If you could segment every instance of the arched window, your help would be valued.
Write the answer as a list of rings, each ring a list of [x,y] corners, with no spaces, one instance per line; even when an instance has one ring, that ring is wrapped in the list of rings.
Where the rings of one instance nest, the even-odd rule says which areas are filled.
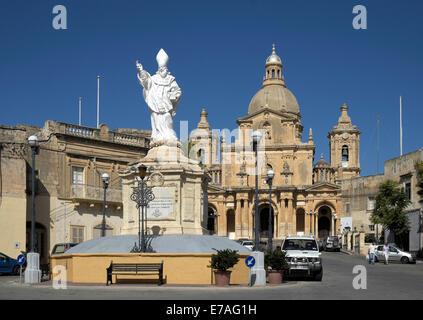
[[[272,79],[275,79],[275,71],[276,70],[272,69]]]
[[[348,166],[349,156],[349,151],[348,146],[344,145],[343,147],[342,145],[342,165],[345,166],[343,167]]]
[[[271,140],[272,138],[272,130],[271,126],[269,122],[265,122],[263,126],[263,128],[265,131],[265,139],[267,140]]]
[[[199,149],[197,153],[197,157],[199,160],[200,162],[201,160],[201,164],[205,164],[205,151],[203,149]]]

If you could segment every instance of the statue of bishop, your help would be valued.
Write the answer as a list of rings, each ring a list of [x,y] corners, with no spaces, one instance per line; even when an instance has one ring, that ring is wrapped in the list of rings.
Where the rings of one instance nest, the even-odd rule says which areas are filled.
[[[139,82],[143,88],[143,96],[148,106],[151,117],[151,124],[152,128],[151,143],[156,145],[165,144],[172,141],[177,141],[178,139],[174,130],[173,122],[176,112],[177,106],[181,98],[182,92],[175,79],[170,73],[167,68],[169,57],[162,48],[155,57],[158,64],[158,70],[155,75],[151,76],[148,72],[144,70],[141,64],[137,60],[136,64],[138,71],[137,77]]]

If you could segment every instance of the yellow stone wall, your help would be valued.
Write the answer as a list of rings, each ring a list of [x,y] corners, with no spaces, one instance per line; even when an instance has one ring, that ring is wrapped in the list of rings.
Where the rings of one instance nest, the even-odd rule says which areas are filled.
[[[115,263],[157,263],[164,262],[163,277],[165,284],[196,284],[209,285],[214,284],[214,274],[211,268],[206,267],[210,264],[211,257],[211,253],[195,254],[179,254],[175,253],[169,254],[150,253],[144,254],[133,253],[105,254],[99,253],[73,254],[51,256],[51,269],[53,278],[58,275],[54,273],[55,266],[60,265],[66,267],[67,273],[67,281],[74,283],[102,283],[106,284],[107,277],[106,270],[109,266],[111,261]],[[231,284],[248,284],[248,269],[244,262],[248,254],[241,254],[239,262],[234,268],[230,269],[231,273]],[[133,280],[146,279],[157,280],[157,276],[118,276],[118,280],[125,280],[129,279]],[[113,276],[113,284],[116,280],[116,276]]]
[[[27,197],[25,193],[26,187],[26,165],[24,160],[20,159],[13,155],[4,147],[0,161],[0,224],[1,228],[0,237],[0,251],[5,254],[15,259],[21,252],[26,250],[26,236],[25,232],[26,218]],[[20,248],[15,247],[15,243],[19,243]]]

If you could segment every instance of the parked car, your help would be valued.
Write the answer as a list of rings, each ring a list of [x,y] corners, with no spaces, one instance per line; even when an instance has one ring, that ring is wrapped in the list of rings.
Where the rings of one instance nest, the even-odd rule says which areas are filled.
[[[16,259],[14,259],[0,252],[0,273],[2,273],[15,274],[13,275],[19,274],[20,267]]]
[[[52,255],[58,254],[62,254],[64,253],[71,248],[77,245],[79,243],[59,243],[54,246],[52,251],[51,254]]]
[[[411,254],[411,253],[403,251],[395,246],[389,245],[389,253],[388,262],[400,262],[403,264],[412,263],[416,263],[416,256]],[[383,262],[385,261],[384,250],[384,245],[378,245],[376,249],[375,256],[375,262],[379,261]]]
[[[328,236],[323,242],[323,246],[325,251],[337,251],[339,252],[341,247],[340,244],[339,238],[336,236]]]
[[[240,242],[240,244],[251,250],[255,249],[254,248],[254,243],[252,241],[248,240],[244,240]]]
[[[313,236],[296,236],[289,236],[284,239],[281,250],[285,251],[288,260],[289,270],[287,270],[288,275],[305,275],[311,277],[317,281],[322,281],[323,269],[321,255],[317,241]]]

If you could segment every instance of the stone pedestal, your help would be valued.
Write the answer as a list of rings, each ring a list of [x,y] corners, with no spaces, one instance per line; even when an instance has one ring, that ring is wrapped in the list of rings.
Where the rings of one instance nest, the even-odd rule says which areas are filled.
[[[255,265],[249,270],[249,285],[252,286],[265,286],[266,284],[266,273],[264,267],[264,253],[259,251],[253,251],[250,255],[254,257],[255,261]]]
[[[27,266],[25,272],[25,283],[40,283],[41,281],[41,271],[39,267],[40,265],[39,261],[39,257],[40,257],[38,253],[28,253],[27,256]]]
[[[138,167],[144,165],[148,168],[146,180],[149,187],[153,187],[153,191],[155,198],[149,205],[147,209],[147,222],[148,234],[208,234],[206,229],[207,219],[207,176],[197,162],[185,157],[179,146],[175,144],[157,146],[150,149],[147,155],[139,161],[131,164],[128,170],[119,173],[122,178],[123,226],[120,234],[138,234],[139,214],[135,202],[130,199],[133,189],[137,185]]]

